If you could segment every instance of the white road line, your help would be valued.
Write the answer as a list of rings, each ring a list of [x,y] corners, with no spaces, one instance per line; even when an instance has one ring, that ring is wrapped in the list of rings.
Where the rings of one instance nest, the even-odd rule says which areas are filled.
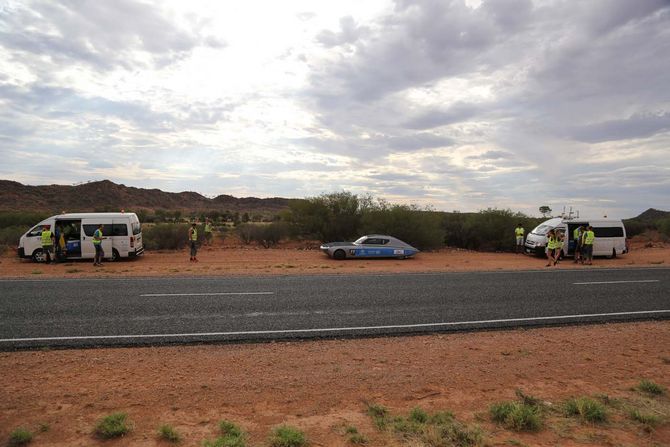
[[[455,326],[464,325],[476,325],[497,323],[524,322],[596,317],[619,316],[670,313],[670,309],[658,310],[623,312],[567,315],[489,320],[482,320],[401,325],[368,326],[352,327],[301,329],[222,332],[186,333],[174,334],[170,333],[164,334],[105,335],[97,336],[38,337],[26,338],[0,339],[0,342],[59,341],[72,340],[99,340],[122,339],[203,337],[220,336],[290,334],[336,332],[341,332],[382,329],[402,329]]]
[[[583,282],[576,282],[572,284],[574,285],[581,285],[604,284],[612,284],[635,283],[650,283],[659,282],[659,280],[631,280],[609,281],[605,281]]]
[[[273,295],[275,292],[213,292],[211,293],[164,293],[144,294],[138,295],[141,297],[162,297],[185,296],[217,296],[240,295]]]

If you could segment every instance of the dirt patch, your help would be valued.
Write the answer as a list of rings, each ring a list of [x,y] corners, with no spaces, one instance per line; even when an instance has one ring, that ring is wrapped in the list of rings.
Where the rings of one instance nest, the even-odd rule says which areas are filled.
[[[47,265],[7,256],[0,260],[0,277],[20,277],[29,278],[52,277],[68,277],[191,276],[261,275],[292,274],[408,273],[486,270],[485,271],[543,269],[546,261],[538,257],[508,253],[490,253],[451,249],[421,253],[414,258],[405,260],[385,259],[364,259],[337,261],[331,259],[314,247],[317,243],[287,243],[278,248],[270,249],[226,243],[200,249],[197,263],[190,262],[188,251],[149,252],[139,259],[106,264],[100,268],[93,267],[90,261],[71,262]],[[666,266],[670,265],[670,248],[660,242],[655,242],[648,246],[648,241],[634,241],[631,252],[613,259],[595,258],[593,268],[614,268]],[[587,267],[572,263],[572,259],[566,259],[555,268],[562,269]]]
[[[107,445],[130,446],[168,445],[158,442],[156,432],[161,423],[171,423],[184,437],[183,445],[197,445],[216,436],[218,420],[226,418],[239,424],[250,433],[249,445],[264,445],[271,428],[285,422],[304,430],[313,446],[348,446],[343,427],[353,424],[374,446],[407,445],[391,432],[379,432],[365,413],[365,402],[376,402],[389,408],[393,414],[405,414],[417,405],[429,411],[451,410],[460,421],[481,426],[490,445],[547,445],[633,445],[637,446],[670,445],[670,427],[667,422],[649,433],[611,406],[612,421],[603,425],[584,424],[556,415],[549,417],[544,429],[534,434],[511,432],[491,424],[487,410],[491,403],[515,398],[516,388],[557,406],[569,396],[605,394],[613,401],[630,402],[647,399],[631,389],[642,377],[670,387],[670,321],[389,338],[127,349],[101,349],[0,353],[0,440],[7,439],[11,430],[21,425],[35,431],[42,424],[48,424],[49,430],[36,435],[35,445],[74,446]],[[135,427],[132,432],[120,440],[100,442],[91,433],[97,419],[116,411],[127,412]],[[668,397],[653,398],[661,412],[670,409]]]

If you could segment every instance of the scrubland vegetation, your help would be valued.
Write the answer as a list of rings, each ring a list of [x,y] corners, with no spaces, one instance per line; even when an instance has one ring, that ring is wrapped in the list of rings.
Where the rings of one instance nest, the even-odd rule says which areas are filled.
[[[351,241],[364,234],[391,234],[423,250],[438,249],[445,246],[484,251],[507,251],[513,249],[513,229],[520,221],[528,232],[544,220],[507,209],[488,208],[475,213],[441,212],[415,205],[395,204],[368,196],[361,196],[344,191],[302,199],[288,200],[288,209],[273,214],[254,212],[209,211],[155,210],[139,209],[135,211],[144,225],[144,242],[147,249],[182,249],[187,243],[187,230],[190,222],[197,220],[200,239],[204,238],[204,220],[209,217],[213,225],[215,238],[223,239],[233,234],[244,244],[256,244],[269,249],[283,240]],[[44,212],[0,212],[0,250],[16,246],[19,238],[27,229],[49,215]],[[670,239],[670,218],[667,212],[650,210],[635,218],[625,220],[628,237],[651,231],[657,231],[662,239]]]

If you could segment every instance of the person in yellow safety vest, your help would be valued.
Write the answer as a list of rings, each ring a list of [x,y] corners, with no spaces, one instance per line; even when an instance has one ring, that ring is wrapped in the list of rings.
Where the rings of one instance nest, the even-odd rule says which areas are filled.
[[[212,244],[213,235],[212,230],[212,225],[209,219],[207,218],[205,222],[204,228],[205,244],[209,246],[210,245]]]
[[[515,248],[515,252],[518,253],[523,253],[524,238],[525,230],[520,222],[516,227],[515,232],[516,244]]]
[[[548,262],[547,267],[554,265],[555,258],[556,244],[556,233],[552,228],[547,234],[547,242],[546,251]]]
[[[46,263],[49,264],[52,260],[55,236],[50,230],[50,225],[43,225],[41,235],[41,244],[43,253],[46,257]]]
[[[574,247],[574,263],[580,262],[581,256],[582,234],[585,230],[584,226],[582,225],[574,229],[573,233]]]
[[[193,222],[188,232],[188,236],[190,244],[190,262],[198,262],[197,255],[197,243],[198,239],[197,224]]]
[[[564,244],[565,236],[563,230],[556,230],[555,244],[554,261],[554,265],[558,264],[561,258]]]
[[[592,226],[588,226],[584,234],[583,239],[582,255],[585,260],[587,265],[592,265],[593,251],[593,246],[595,239],[595,234],[593,230]]]
[[[103,252],[102,242],[104,238],[103,235],[103,230],[104,226],[103,224],[99,224],[97,229],[94,231],[93,238],[93,243],[95,250],[94,261],[93,266],[102,266],[102,260],[104,256],[104,250]]]

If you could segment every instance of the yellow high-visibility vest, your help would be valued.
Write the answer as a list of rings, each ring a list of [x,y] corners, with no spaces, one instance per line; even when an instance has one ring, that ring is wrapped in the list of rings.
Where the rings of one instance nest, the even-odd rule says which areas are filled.
[[[48,246],[52,245],[52,239],[51,241],[52,236],[52,232],[49,230],[42,230],[41,237],[41,245],[44,246]]]
[[[555,249],[556,247],[556,239],[553,237],[548,237],[548,241],[547,248],[551,250]]]
[[[522,237],[524,235],[525,231],[523,228],[519,227],[518,226],[515,230],[515,235],[518,237]]]
[[[198,237],[197,236],[197,229],[193,228],[191,229],[190,240],[193,241],[197,241]]]
[[[584,244],[587,245],[592,245],[594,241],[595,237],[595,235],[593,231],[586,231],[585,236]]]

